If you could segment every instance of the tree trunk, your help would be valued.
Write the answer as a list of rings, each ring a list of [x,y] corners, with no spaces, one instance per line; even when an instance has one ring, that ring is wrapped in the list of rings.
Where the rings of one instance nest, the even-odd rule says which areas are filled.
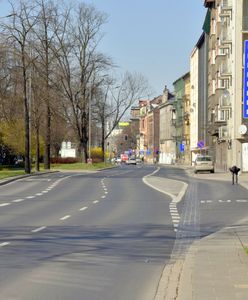
[[[37,126],[36,129],[36,153],[35,168],[38,173],[40,169],[39,161],[40,155],[40,148],[39,133],[39,126]]]
[[[50,105],[51,104],[47,103],[47,107],[46,124],[46,129],[45,144],[45,148],[44,163],[44,167],[46,170],[50,170],[50,148],[51,130],[51,118]]]
[[[22,58],[23,68],[23,91],[24,103],[24,107],[25,133],[25,173],[29,174],[31,173],[30,158],[30,133],[29,112],[29,107],[27,95],[27,81],[26,76],[25,61],[24,54]]]
[[[104,122],[102,122],[101,135],[101,142],[102,156],[102,160],[104,163],[105,153],[105,129]]]

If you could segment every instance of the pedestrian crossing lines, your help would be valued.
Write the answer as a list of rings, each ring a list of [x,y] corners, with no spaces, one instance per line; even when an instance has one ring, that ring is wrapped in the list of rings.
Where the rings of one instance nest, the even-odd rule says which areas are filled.
[[[218,203],[223,204],[240,203],[248,203],[248,199],[241,199],[229,200],[231,199],[225,200],[219,199],[215,199],[213,200],[200,200],[200,203],[203,204],[212,204],[210,203],[214,204]]]

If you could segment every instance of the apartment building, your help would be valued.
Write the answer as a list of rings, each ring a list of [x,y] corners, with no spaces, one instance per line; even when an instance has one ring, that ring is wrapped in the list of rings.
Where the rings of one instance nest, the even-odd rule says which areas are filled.
[[[248,171],[248,151],[247,120],[244,116],[244,105],[243,101],[244,95],[243,91],[244,71],[244,43],[248,38],[248,0],[205,0],[204,4],[208,11],[207,15],[209,24],[208,41],[208,119],[209,147],[216,161],[216,166],[227,171],[230,166],[235,165],[241,167],[242,171]]]
[[[162,97],[162,102],[159,106],[160,117],[159,118],[160,122],[159,131],[159,163],[164,164],[174,164],[176,157],[176,146],[174,137],[175,135],[175,128],[173,125],[176,119],[174,107],[174,94],[170,93],[167,87],[165,86]]]
[[[207,126],[208,110],[208,36],[203,32],[200,37],[195,46],[191,54],[190,61],[190,106],[189,110],[190,116],[190,141],[191,163],[192,165],[197,154],[208,154],[210,150],[209,149],[209,135]]]
[[[176,148],[176,161],[185,164],[189,164],[190,162],[190,116],[189,112],[190,108],[190,73],[186,73],[186,74],[177,79],[173,84],[174,88],[174,92],[175,100],[174,98],[173,108],[175,112],[175,119],[173,123],[175,129],[175,133],[174,137]],[[187,94],[186,92],[187,89]]]

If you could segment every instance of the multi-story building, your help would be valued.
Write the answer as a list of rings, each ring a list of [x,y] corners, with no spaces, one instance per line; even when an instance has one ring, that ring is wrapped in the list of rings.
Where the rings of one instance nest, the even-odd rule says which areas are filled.
[[[208,56],[208,131],[210,135],[209,145],[216,162],[216,166],[226,171],[230,166],[235,165],[240,166],[243,171],[248,171],[248,151],[247,120],[243,118],[243,72],[244,62],[243,58],[244,50],[244,41],[248,39],[248,0],[205,0],[204,4],[208,9],[205,30],[208,35],[208,46],[209,44]]]
[[[175,96],[173,109],[176,117],[174,121],[175,131],[174,139],[176,146],[176,161],[182,163],[190,163],[190,140],[189,136],[190,130],[189,126],[190,124],[189,117],[190,119],[189,112],[190,101],[189,82],[190,74],[186,72],[186,74],[179,78],[173,83]],[[187,96],[185,91],[186,81],[187,83]],[[187,111],[185,111],[186,105],[187,107]]]
[[[139,125],[140,123],[139,130],[139,134],[137,142],[137,147],[139,150],[141,158],[142,157],[143,157],[147,150],[147,114],[149,101],[147,100],[140,100],[139,103],[140,111],[139,115],[140,119]]]
[[[162,102],[159,106],[160,114],[160,131],[159,138],[160,142],[159,149],[160,149],[159,154],[159,163],[164,164],[172,164],[175,162],[176,154],[176,147],[174,138],[175,134],[175,128],[173,124],[175,120],[175,110],[173,109],[174,101],[174,94],[170,93],[166,85],[162,97]]]
[[[149,104],[147,114],[147,150],[145,154],[145,160],[148,162],[157,162],[159,157],[159,130],[160,120],[159,122],[160,116],[159,105],[161,104],[162,100],[162,96],[158,96],[149,102]]]
[[[209,144],[207,123],[208,109],[208,66],[208,39],[206,34],[202,33],[193,50],[190,59],[190,106],[189,110],[190,114],[190,143],[191,159],[191,163],[193,163],[196,157],[196,155],[201,153],[208,154],[209,150]]]

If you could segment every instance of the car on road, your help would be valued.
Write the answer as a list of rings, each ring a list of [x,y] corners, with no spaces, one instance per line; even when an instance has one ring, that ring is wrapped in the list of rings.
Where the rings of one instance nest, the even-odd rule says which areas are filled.
[[[129,158],[126,162],[127,165],[136,165],[137,164],[136,159],[137,158]]]
[[[197,155],[197,156],[194,163],[194,173],[198,173],[200,171],[211,171],[209,172],[214,173],[214,162],[211,156],[205,155]]]

